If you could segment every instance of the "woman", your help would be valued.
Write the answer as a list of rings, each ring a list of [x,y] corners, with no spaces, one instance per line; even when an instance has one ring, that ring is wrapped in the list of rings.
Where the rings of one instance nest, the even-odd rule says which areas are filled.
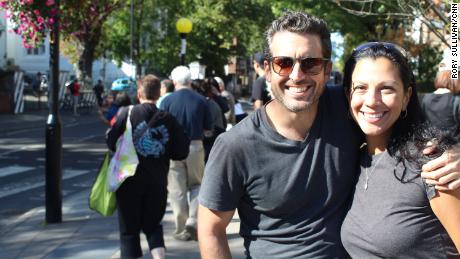
[[[402,49],[393,44],[372,42],[361,45],[353,51],[345,66],[344,85],[346,94],[349,99],[351,115],[364,134],[366,144],[362,150],[360,174],[356,187],[351,207],[342,225],[341,236],[343,244],[350,255],[355,258],[434,258],[459,257],[460,243],[460,190],[441,192],[424,183],[419,175],[420,165],[424,163],[425,157],[421,151],[427,141],[434,135],[438,136],[439,132],[435,132],[428,127],[422,126],[423,118],[414,83],[414,79]],[[444,149],[456,141],[452,138],[445,135],[437,138],[439,148]]]
[[[450,130],[454,133],[456,138],[460,141],[460,96],[455,96],[460,94],[460,86],[457,79],[451,79],[451,75],[450,70],[446,70],[446,67],[441,66],[434,83],[436,89],[433,93],[425,95],[422,102],[422,108],[428,120],[435,126],[442,129]]]

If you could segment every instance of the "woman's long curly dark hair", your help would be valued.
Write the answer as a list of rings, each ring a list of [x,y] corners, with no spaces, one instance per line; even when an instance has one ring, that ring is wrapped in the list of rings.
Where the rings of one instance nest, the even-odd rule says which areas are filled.
[[[361,45],[355,49],[350,57],[345,64],[343,85],[346,95],[350,97],[352,84],[352,75],[356,65],[359,60],[367,58],[376,59],[382,57],[391,61],[397,69],[405,91],[412,87],[412,94],[410,97],[407,108],[407,115],[399,117],[393,126],[387,149],[390,155],[405,163],[404,159],[411,164],[417,165],[417,168],[433,157],[423,155],[422,151],[428,141],[436,139],[437,149],[435,156],[439,156],[442,152],[452,145],[456,143],[452,136],[449,132],[445,132],[430,125],[426,122],[419,101],[414,76],[407,59],[399,46],[390,43],[378,42],[369,42]]]

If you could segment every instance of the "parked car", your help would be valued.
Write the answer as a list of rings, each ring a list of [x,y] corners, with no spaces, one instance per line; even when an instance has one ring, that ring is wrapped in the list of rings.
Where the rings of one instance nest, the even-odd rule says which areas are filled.
[[[113,81],[111,88],[112,91],[122,91],[127,90],[130,88],[137,88],[135,81],[131,78],[127,77],[122,77],[124,78],[115,79],[117,80]]]

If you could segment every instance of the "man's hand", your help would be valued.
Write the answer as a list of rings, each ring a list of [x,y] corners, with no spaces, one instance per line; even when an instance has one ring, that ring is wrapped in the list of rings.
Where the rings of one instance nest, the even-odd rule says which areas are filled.
[[[435,188],[442,191],[460,189],[460,144],[457,144],[444,152],[441,156],[423,165],[422,170],[423,171],[421,175],[425,179],[426,183],[436,185]],[[435,145],[428,144],[428,147],[424,150],[424,154],[429,154],[435,149]]]
[[[198,238],[200,251],[202,259],[230,259],[231,255],[226,234],[226,228],[230,222],[235,211],[219,211],[211,210],[199,204],[198,215]]]

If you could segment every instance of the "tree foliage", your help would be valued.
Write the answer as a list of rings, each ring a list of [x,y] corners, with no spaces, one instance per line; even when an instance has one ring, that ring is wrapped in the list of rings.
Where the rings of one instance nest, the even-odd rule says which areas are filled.
[[[13,23],[13,31],[22,37],[23,45],[26,48],[32,48],[43,42],[44,39],[48,30],[55,22],[58,11],[58,7],[54,0],[0,0],[0,8],[7,11],[6,17],[10,19]]]
[[[103,33],[103,25],[112,13],[123,6],[122,0],[67,0],[62,2],[61,7],[62,15],[61,13],[62,34],[65,42],[68,47],[63,52],[68,52],[69,56],[78,56],[77,67],[77,76],[80,78],[90,82],[92,78],[92,67],[93,61],[101,54],[98,50]]]
[[[121,7],[123,3],[121,0],[67,0],[58,2],[53,0],[0,0],[0,8],[7,10],[7,17],[11,19],[14,23],[13,30],[22,36],[24,47],[29,48],[37,46],[42,43],[52,25],[59,19],[59,26],[64,42],[63,46],[66,53],[72,57],[78,56],[77,67],[77,75],[83,79],[91,79],[92,75],[92,64],[97,55],[97,50],[102,34],[103,25],[113,11]]]
[[[207,66],[207,73],[223,74],[223,67],[228,61],[229,55],[244,55],[262,50],[263,42],[263,30],[274,17],[269,6],[260,1],[232,0],[195,0],[189,1],[147,0],[141,1],[135,0],[136,5],[134,19],[134,42],[138,42],[141,47],[133,54],[135,63],[144,65],[146,70],[163,76],[168,75],[172,68],[179,64],[180,38],[175,26],[176,21],[183,16],[193,21],[193,30],[187,37],[187,47],[186,62],[197,61]],[[129,8],[125,8],[115,14],[107,25],[107,40],[112,57],[120,62],[129,60],[130,38],[129,22],[130,12]],[[141,14],[141,10],[153,10],[147,13]],[[234,39],[238,40],[237,45],[233,46]]]
[[[442,43],[449,47],[451,46],[445,36],[449,31],[450,20],[448,14],[449,14],[450,6],[447,1],[425,0],[335,0],[337,5],[351,14],[358,16],[364,16],[385,17],[389,20],[408,21],[406,20],[413,21],[416,19],[420,20]]]

